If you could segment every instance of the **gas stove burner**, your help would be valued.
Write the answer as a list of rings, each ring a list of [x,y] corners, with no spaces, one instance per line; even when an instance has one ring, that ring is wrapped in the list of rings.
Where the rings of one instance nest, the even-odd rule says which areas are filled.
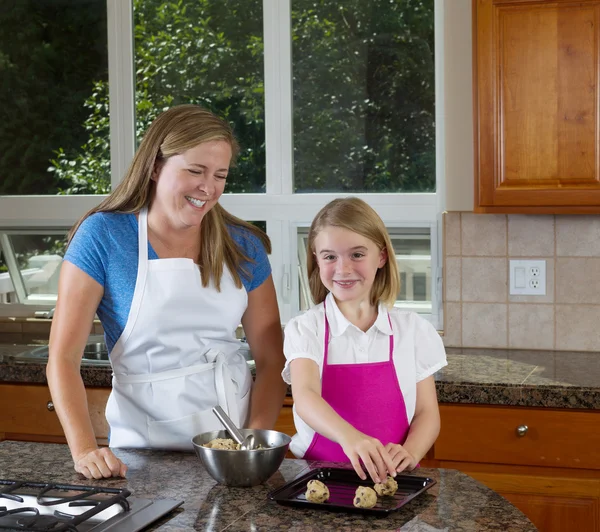
[[[155,520],[181,505],[183,501],[160,500],[156,501],[128,498],[131,494],[130,490],[102,487],[70,485],[9,480],[0,480],[0,530],[10,530],[38,532],[61,532],[65,531],[74,532],[92,531],[99,532],[104,530],[133,532],[144,528]]]

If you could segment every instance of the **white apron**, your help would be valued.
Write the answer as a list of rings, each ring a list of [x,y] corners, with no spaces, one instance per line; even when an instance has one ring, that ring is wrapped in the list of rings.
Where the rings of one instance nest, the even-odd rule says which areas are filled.
[[[229,271],[225,268],[219,293],[211,282],[207,288],[202,286],[199,268],[192,259],[180,258],[148,260],[147,208],[139,213],[139,257],[137,279],[131,307],[125,329],[109,355],[113,370],[112,389],[106,408],[106,417],[110,427],[110,447],[145,447],[176,450],[192,450],[191,438],[197,434],[223,428],[211,409],[218,403],[239,427],[244,426],[247,420],[252,378],[244,357],[238,351],[241,343],[235,338],[235,331],[247,306],[247,291],[236,287]]]

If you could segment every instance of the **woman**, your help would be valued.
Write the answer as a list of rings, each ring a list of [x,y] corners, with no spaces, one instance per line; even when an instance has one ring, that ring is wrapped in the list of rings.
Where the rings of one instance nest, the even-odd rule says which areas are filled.
[[[89,478],[124,476],[128,468],[107,448],[98,448],[89,416],[84,386],[80,374],[80,365],[90,326],[97,312],[104,328],[113,372],[113,387],[106,409],[111,447],[140,447],[192,450],[191,439],[195,434],[221,428],[211,408],[219,403],[239,425],[254,428],[272,428],[280,411],[286,387],[280,376],[284,363],[281,328],[273,281],[266,254],[271,250],[266,234],[226,212],[217,202],[224,191],[228,170],[239,149],[230,127],[222,119],[195,105],[181,105],[162,113],[150,126],[122,183],[96,208],[85,215],[69,234],[69,245],[61,271],[57,303],[51,331],[47,377],[56,411],[63,427],[77,471]],[[234,333],[241,322],[256,364],[256,378],[251,396],[252,378]]]

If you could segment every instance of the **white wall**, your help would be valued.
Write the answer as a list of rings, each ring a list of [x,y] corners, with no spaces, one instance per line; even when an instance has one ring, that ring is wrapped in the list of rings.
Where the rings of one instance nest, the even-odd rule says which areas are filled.
[[[445,207],[446,211],[472,211],[474,202],[474,146],[473,123],[473,85],[472,62],[472,0],[444,0],[444,44],[445,64],[444,71],[445,81],[444,100],[445,114],[444,126],[445,140],[445,180],[446,200]]]

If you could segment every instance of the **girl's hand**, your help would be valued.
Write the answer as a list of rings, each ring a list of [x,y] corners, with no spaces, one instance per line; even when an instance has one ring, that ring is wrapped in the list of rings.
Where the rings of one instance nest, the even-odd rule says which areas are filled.
[[[388,443],[385,448],[393,462],[395,471],[399,473],[405,470],[411,471],[417,466],[417,461],[401,444]]]
[[[357,474],[362,480],[366,480],[367,477],[360,463],[360,460],[375,483],[384,482],[387,477],[388,471],[391,476],[396,477],[396,472],[395,467],[390,455],[380,441],[358,431],[355,430],[339,442],[344,452],[350,460]]]
[[[74,459],[74,467],[76,471],[82,474],[88,479],[98,479],[114,477],[125,477],[128,468],[122,461],[118,459],[108,447],[102,447],[83,452],[80,456]]]

